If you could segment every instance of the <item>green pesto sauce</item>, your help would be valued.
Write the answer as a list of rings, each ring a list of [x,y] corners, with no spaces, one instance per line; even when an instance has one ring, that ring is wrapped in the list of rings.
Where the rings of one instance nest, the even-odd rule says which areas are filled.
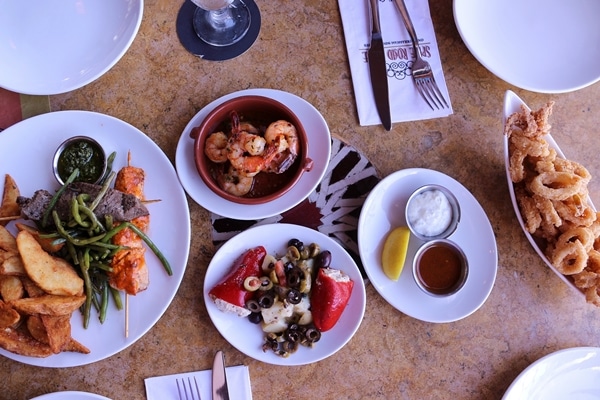
[[[103,173],[103,168],[104,162],[101,150],[94,144],[84,140],[80,140],[68,145],[63,151],[59,157],[58,162],[58,172],[62,180],[66,181],[67,179],[76,168],[79,168],[79,176],[74,180],[83,182],[94,183],[99,179]]]

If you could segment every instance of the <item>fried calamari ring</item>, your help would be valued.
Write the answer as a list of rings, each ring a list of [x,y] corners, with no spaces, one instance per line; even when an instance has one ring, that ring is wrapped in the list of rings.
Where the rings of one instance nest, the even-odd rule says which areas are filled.
[[[541,216],[546,223],[554,226],[559,228],[562,224],[562,219],[556,210],[552,201],[544,197],[537,194],[533,194],[532,198],[535,203],[536,207],[539,211]]]
[[[572,275],[582,272],[586,266],[588,259],[588,255],[582,243],[578,240],[567,243],[559,247],[554,247],[550,255],[550,260],[557,270],[564,275]]]
[[[527,230],[530,234],[534,234],[540,226],[542,222],[542,218],[537,207],[533,198],[527,195],[524,190],[520,190],[516,189],[515,192],[516,197],[521,214],[524,220],[524,224]]]
[[[590,226],[596,219],[597,214],[589,205],[585,203],[558,201],[552,201],[555,209],[563,220],[563,221],[567,221],[575,225],[584,226]]]
[[[585,185],[585,181],[579,176],[566,172],[557,172],[545,172],[540,174],[533,178],[529,184],[529,189],[534,193],[549,199],[552,200],[565,200],[574,195],[580,192]]]
[[[600,307],[600,297],[598,293],[598,288],[596,286],[585,289],[585,293],[586,301],[599,307]]]
[[[570,243],[578,241],[582,244],[584,248],[586,253],[589,253],[593,248],[595,238],[590,230],[585,227],[573,227],[561,234],[556,241],[556,248],[560,248],[566,246]]]
[[[592,177],[588,170],[581,164],[577,162],[560,158],[556,158],[553,163],[555,171],[562,172],[566,172],[571,173],[579,177],[584,181],[587,186]]]

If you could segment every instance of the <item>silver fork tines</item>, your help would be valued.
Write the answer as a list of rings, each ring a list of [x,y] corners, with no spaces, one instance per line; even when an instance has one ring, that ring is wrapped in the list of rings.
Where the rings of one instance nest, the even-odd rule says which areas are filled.
[[[436,82],[431,69],[430,64],[421,57],[418,46],[418,38],[409,14],[405,5],[404,0],[395,0],[395,4],[399,10],[407,30],[411,38],[415,59],[412,66],[412,75],[417,89],[425,101],[432,109],[436,108],[439,109],[444,107],[449,108],[449,106],[442,94]]]
[[[201,400],[200,390],[195,377],[193,377],[193,383],[192,378],[188,377],[187,382],[183,379],[176,379],[177,388],[178,390],[179,400]]]

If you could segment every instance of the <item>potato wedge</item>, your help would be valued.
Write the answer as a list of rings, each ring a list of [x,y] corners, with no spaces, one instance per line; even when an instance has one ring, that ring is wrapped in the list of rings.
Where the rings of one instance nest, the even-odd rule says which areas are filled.
[[[26,276],[25,276],[20,277],[20,278],[28,297],[32,297],[30,298],[42,296],[46,294],[47,293],[36,284],[30,278]]]
[[[69,315],[79,308],[85,301],[85,296],[60,296],[48,294],[42,296],[31,298],[24,298],[12,301],[8,303],[21,313],[29,315],[36,315],[34,314],[56,316]]]
[[[10,306],[6,303],[0,300],[0,329],[11,327],[15,327],[19,323],[20,319],[20,314]]]
[[[27,275],[21,258],[19,254],[13,254],[5,259],[0,265],[0,275],[11,275],[23,277]]]
[[[0,329],[0,347],[6,350],[19,355],[42,358],[47,357],[54,354],[49,345],[42,343],[25,333],[16,329],[10,328]]]
[[[17,199],[20,194],[20,192],[16,183],[12,177],[8,173],[5,176],[2,200],[0,204],[0,217],[5,217],[20,216],[20,208],[17,202]],[[0,221],[0,226],[5,226],[9,221]]]
[[[19,299],[24,297],[25,291],[22,283],[20,278],[16,276],[6,275],[0,275],[0,295],[5,302]]]
[[[52,256],[43,250],[41,246],[30,232],[25,230],[18,233],[16,241],[23,264],[25,270],[30,278],[41,288],[49,294],[67,296],[73,296],[83,293],[83,281],[69,263],[61,259]]]
[[[40,237],[40,233],[38,229],[29,225],[21,223],[15,223],[15,225],[19,231],[27,230],[31,233],[45,251],[52,254],[57,252],[63,248],[65,243],[54,244],[55,238],[46,238]]]
[[[54,316],[41,315],[41,319],[46,330],[48,339],[48,343],[52,351],[57,355],[69,341],[71,337],[71,326],[70,321],[71,315]]]
[[[18,253],[18,249],[15,238],[4,226],[0,225],[0,249],[5,251],[14,253]]]
[[[69,341],[65,345],[62,349],[62,351],[69,352],[75,352],[84,354],[88,354],[90,353],[90,349],[85,346],[81,343],[71,337]]]
[[[26,325],[27,329],[33,338],[38,341],[45,344],[49,344],[48,335],[46,329],[42,320],[39,315],[32,315],[27,318]]]

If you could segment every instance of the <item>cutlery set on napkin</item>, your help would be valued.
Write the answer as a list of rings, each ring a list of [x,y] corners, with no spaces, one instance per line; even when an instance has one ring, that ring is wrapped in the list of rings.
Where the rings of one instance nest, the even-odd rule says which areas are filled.
[[[381,124],[389,131],[393,122],[403,122],[444,117],[452,114],[450,98],[443,74],[437,43],[430,14],[428,0],[406,0],[406,7],[418,36],[417,47],[423,59],[429,63],[440,93],[448,107],[433,107],[427,103],[418,90],[412,75],[412,69],[415,58],[412,41],[399,9],[403,2],[397,6],[394,0],[363,0],[358,4],[351,0],[338,0],[341,15],[357,106],[359,122],[362,126]]]
[[[243,365],[229,367],[225,367],[223,353],[219,350],[215,356],[212,371],[208,370],[168,375],[146,378],[145,383],[147,398],[149,400],[190,399],[199,400],[198,397],[203,400],[228,400],[232,399],[241,400],[252,400],[252,394],[248,367]],[[193,383],[193,391],[190,386],[190,390],[195,393],[198,389],[199,396],[186,391],[184,396],[181,393],[182,389],[178,387],[178,380],[181,382],[187,382],[189,378]]]

